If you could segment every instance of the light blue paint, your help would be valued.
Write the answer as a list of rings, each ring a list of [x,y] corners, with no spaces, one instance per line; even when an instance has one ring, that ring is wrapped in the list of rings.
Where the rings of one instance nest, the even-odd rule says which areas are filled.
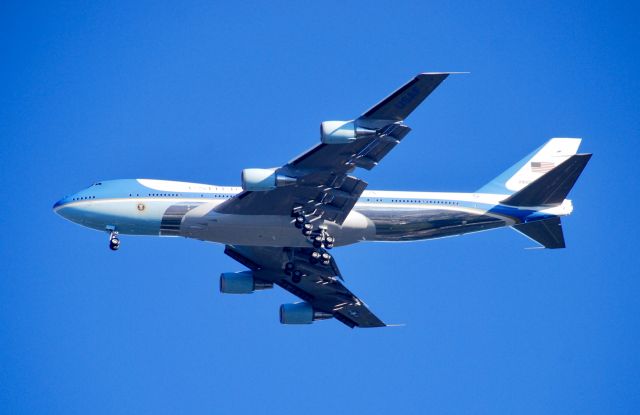
[[[495,178],[476,191],[476,193],[499,194],[507,194],[509,195],[514,193],[514,191],[510,190],[506,187],[506,182],[513,176],[537,153],[547,144],[545,143],[532,152],[505,171]]]

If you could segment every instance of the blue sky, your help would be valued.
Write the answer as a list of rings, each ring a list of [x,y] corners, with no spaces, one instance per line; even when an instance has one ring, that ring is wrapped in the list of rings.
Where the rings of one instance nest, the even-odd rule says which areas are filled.
[[[0,140],[0,187],[3,197],[0,246],[0,412],[5,413],[333,413],[637,413],[640,409],[640,280],[635,217],[629,210],[638,203],[640,45],[637,27],[638,7],[630,2],[401,2],[288,2],[227,4],[212,2],[1,3],[0,8]],[[222,246],[183,239],[124,237],[121,251],[108,251],[106,235],[68,223],[50,211],[54,201],[101,179],[142,177],[237,185],[241,168],[278,166],[317,143],[319,122],[356,116],[421,71],[468,71],[472,74],[451,77],[406,121],[414,130],[374,171],[361,173],[371,189],[473,191],[552,136],[583,137],[582,149],[595,155],[571,195],[576,211],[564,221],[567,250],[530,251],[530,241],[507,229],[456,238],[410,244],[363,244],[334,251],[349,286],[387,322],[408,323],[405,328],[353,331],[331,320],[306,327],[281,326],[277,318],[278,305],[294,298],[279,289],[246,296],[223,296],[217,292],[218,273],[243,269],[224,255]]]

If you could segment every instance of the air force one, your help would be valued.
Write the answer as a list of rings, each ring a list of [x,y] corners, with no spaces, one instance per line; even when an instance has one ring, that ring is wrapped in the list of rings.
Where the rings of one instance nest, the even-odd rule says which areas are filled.
[[[401,242],[433,239],[506,227],[510,227],[548,249],[565,248],[560,218],[573,212],[572,201],[565,199],[592,155],[577,153],[581,138],[553,138],[474,193],[445,193],[365,190],[367,183],[353,174],[359,168],[371,170],[410,132],[403,120],[448,77],[450,73],[422,73],[354,120],[321,122],[320,143],[280,168],[245,168],[241,175],[241,188],[162,180],[132,179],[103,181],[55,203],[54,211],[68,220],[109,234],[109,246],[114,251],[120,247],[120,235],[178,236],[225,244],[225,253],[249,270],[224,273],[219,277],[221,293],[245,294],[279,285],[303,301],[280,306],[280,322],[284,324],[309,324],[316,320],[334,318],[350,327],[386,327],[364,302],[343,285],[343,277],[331,252],[331,248],[367,241]]]

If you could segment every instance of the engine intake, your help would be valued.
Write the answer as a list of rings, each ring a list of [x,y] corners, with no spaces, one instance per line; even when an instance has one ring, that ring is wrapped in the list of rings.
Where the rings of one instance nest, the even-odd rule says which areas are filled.
[[[310,324],[314,321],[332,318],[332,314],[314,310],[310,304],[306,302],[300,302],[296,303],[282,304],[279,311],[280,323],[285,324]]]
[[[273,283],[261,280],[255,278],[253,271],[241,271],[243,272],[227,273],[222,273],[220,276],[220,292],[230,294],[248,294],[258,290],[268,289],[273,287]]]
[[[375,134],[377,131],[357,126],[354,121],[326,121],[321,123],[320,131],[321,133],[321,141],[325,144],[344,144],[352,142],[359,138]]]
[[[270,169],[248,168],[249,169],[242,169],[241,180],[243,190],[248,191],[266,191],[281,187],[295,184],[298,179],[278,173],[277,169]]]

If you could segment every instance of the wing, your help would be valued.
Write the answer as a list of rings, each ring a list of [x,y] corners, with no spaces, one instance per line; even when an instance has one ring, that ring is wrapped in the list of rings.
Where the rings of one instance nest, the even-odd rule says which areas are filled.
[[[224,253],[252,270],[257,279],[276,284],[310,304],[315,312],[319,312],[328,317],[333,317],[350,327],[382,327],[386,325],[369,310],[365,303],[348,290],[339,280],[341,275],[333,257],[329,265],[311,264],[308,260],[311,248],[289,248],[238,246],[231,246],[227,245]],[[285,272],[285,267],[288,262],[304,274],[299,282],[293,282],[293,278]]]
[[[245,191],[218,206],[215,210],[221,213],[275,215],[289,215],[294,207],[303,211],[308,215],[342,224],[366,187],[368,183],[349,174],[359,167],[369,170],[374,167],[410,132],[410,128],[401,122],[447,77],[449,73],[426,73],[419,75],[349,124],[354,132],[354,139],[347,142],[322,142],[277,170],[279,174],[295,179],[295,184],[264,191]]]

